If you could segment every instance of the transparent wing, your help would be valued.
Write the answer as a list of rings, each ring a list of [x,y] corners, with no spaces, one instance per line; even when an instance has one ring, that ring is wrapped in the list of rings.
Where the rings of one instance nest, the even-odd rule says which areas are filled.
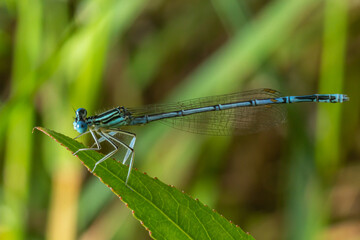
[[[204,112],[185,116],[162,119],[159,121],[171,127],[185,131],[201,134],[214,135],[249,134],[267,129],[280,125],[286,121],[286,111],[283,104],[273,104],[258,106],[233,108],[228,110]],[[176,103],[148,105],[140,108],[127,108],[134,117],[157,114],[182,110],[191,109],[221,104],[239,102],[259,99],[276,98],[281,94],[277,91],[269,89],[257,89],[248,91],[223,95],[193,99],[182,101]]]

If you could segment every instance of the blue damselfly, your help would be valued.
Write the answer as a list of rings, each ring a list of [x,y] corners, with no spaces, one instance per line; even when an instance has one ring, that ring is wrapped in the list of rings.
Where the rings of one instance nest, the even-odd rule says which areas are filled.
[[[76,138],[88,133],[91,134],[95,142],[92,147],[88,148],[80,149],[73,154],[75,155],[80,151],[101,149],[101,142],[107,141],[115,149],[103,157],[103,158],[96,162],[92,172],[102,162],[114,155],[118,150],[120,146],[124,147],[127,151],[123,160],[124,165],[130,157],[129,168],[126,183],[128,181],[134,160],[134,147],[137,135],[120,129],[125,126],[142,125],[155,121],[159,121],[178,129],[194,133],[214,135],[246,134],[256,132],[277,126],[285,122],[286,118],[286,110],[283,105],[287,103],[315,102],[336,103],[340,103],[350,100],[345,94],[317,94],[301,96],[287,96],[281,97],[279,92],[275,90],[265,88],[236,93],[194,99],[167,104],[157,104],[134,108],[118,107],[97,115],[87,117],[87,111],[83,108],[76,109],[76,117],[73,123],[74,129],[81,133]],[[115,137],[116,134],[123,134],[132,138],[129,145]]]

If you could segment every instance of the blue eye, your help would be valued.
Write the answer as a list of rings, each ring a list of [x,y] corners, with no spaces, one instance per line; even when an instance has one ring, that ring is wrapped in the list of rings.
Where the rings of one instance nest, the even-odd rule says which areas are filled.
[[[74,121],[73,125],[75,130],[79,132],[79,133],[83,133],[86,132],[87,128],[87,124],[83,121]]]
[[[86,109],[82,108],[80,108],[76,110],[76,117],[78,117],[80,119],[85,119],[87,114],[87,113]]]

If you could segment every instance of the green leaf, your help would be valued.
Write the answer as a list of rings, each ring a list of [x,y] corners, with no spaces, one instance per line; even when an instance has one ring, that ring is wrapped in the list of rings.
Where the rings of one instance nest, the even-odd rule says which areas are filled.
[[[132,210],[133,214],[148,231],[151,237],[155,239],[254,239],[250,235],[244,232],[238,227],[213,210],[196,199],[194,199],[172,186],[165,184],[156,178],[152,178],[147,175],[136,170],[132,171],[127,187],[125,181],[127,175],[128,167],[112,159],[108,159],[99,165],[93,173],[122,200]],[[41,131],[49,136],[72,152],[85,147],[84,145],[64,135],[48,129],[36,127],[37,130]],[[103,155],[95,151],[84,151],[77,154],[84,165],[91,171],[95,164]]]

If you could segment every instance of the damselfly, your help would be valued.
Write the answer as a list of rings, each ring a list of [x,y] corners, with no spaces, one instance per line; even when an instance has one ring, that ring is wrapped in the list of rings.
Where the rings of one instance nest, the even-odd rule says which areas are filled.
[[[265,88],[230,94],[200,98],[174,103],[149,105],[136,108],[126,108],[121,106],[97,115],[87,117],[87,111],[83,108],[76,109],[76,116],[73,123],[74,129],[81,133],[76,138],[88,133],[91,134],[95,142],[90,148],[79,149],[74,155],[80,151],[93,150],[100,150],[102,142],[106,141],[115,149],[96,162],[92,172],[94,171],[97,165],[114,155],[122,145],[127,151],[122,162],[124,165],[130,157],[129,168],[126,183],[128,181],[134,160],[134,147],[137,135],[120,129],[125,126],[142,125],[155,121],[159,121],[178,129],[194,133],[214,135],[246,134],[268,129],[286,122],[286,110],[283,105],[287,103],[316,102],[337,103],[341,103],[349,100],[348,96],[343,94],[317,94],[301,96],[287,96],[281,97],[279,92],[275,90]],[[114,136],[120,134],[130,136],[131,140],[129,145]]]

